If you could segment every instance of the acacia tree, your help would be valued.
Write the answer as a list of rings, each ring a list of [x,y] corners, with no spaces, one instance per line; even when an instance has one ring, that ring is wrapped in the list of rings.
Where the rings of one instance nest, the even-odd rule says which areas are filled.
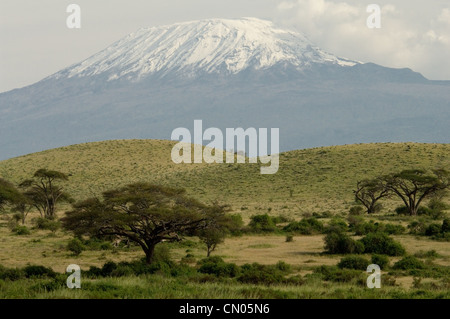
[[[224,216],[224,209],[218,205],[208,206],[203,204],[194,199],[186,196],[184,190],[145,183],[136,183],[114,190],[108,191],[103,193],[102,199],[92,198],[74,205],[74,209],[66,214],[62,221],[63,227],[67,230],[73,231],[76,235],[85,235],[101,237],[110,236],[118,236],[136,243],[143,249],[148,264],[152,263],[155,246],[162,241],[181,241],[184,235],[193,234],[212,225]]]
[[[415,169],[411,170],[404,170],[398,173],[385,176],[386,185],[388,190],[400,197],[407,208],[409,215],[417,215],[417,213],[421,203],[426,199],[436,195],[449,188],[450,184],[450,176],[449,172],[443,169],[434,169],[429,172],[419,169]]]
[[[354,192],[356,200],[366,207],[367,214],[373,214],[380,210],[381,207],[378,201],[383,198],[389,196],[389,190],[383,180],[379,178],[374,178],[376,179],[368,180],[358,181],[356,190]]]
[[[29,197],[24,194],[20,194],[22,195],[19,199],[19,200],[15,202],[12,211],[17,213],[21,220],[22,224],[25,224],[25,221],[33,206],[33,202]]]
[[[31,201],[36,209],[40,212],[41,216],[52,220],[55,216],[57,202],[72,202],[71,198],[57,182],[66,181],[68,180],[68,176],[63,173],[56,171],[44,169],[36,171],[32,179],[24,180],[19,186],[25,190],[24,193]]]
[[[197,231],[196,234],[202,242],[206,245],[207,249],[207,257],[210,257],[211,253],[215,250],[218,245],[224,242],[226,236],[235,226],[233,220],[230,216],[224,214],[225,211],[229,211],[230,207],[227,205],[222,206],[217,203],[214,203],[214,209],[218,210],[216,214],[214,219],[211,219],[207,226]]]
[[[13,184],[6,180],[2,178],[0,178],[0,210],[4,209],[5,205],[14,205],[18,203],[22,200],[24,199],[24,197],[21,193]]]

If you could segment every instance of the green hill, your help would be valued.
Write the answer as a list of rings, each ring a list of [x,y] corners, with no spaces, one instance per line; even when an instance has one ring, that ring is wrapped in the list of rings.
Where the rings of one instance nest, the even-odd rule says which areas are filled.
[[[353,202],[352,191],[357,180],[409,168],[432,168],[443,167],[450,168],[450,144],[389,143],[349,145],[318,148],[285,152],[280,155],[280,169],[276,175],[261,175],[259,171],[260,164],[174,164],[171,160],[171,150],[175,142],[158,140],[118,140],[74,145],[19,157],[0,162],[0,176],[17,183],[31,176],[39,167],[58,170],[70,175],[66,188],[77,200],[99,194],[105,190],[138,181],[144,181],[186,188],[190,194],[204,201],[218,200],[232,205],[233,209],[240,212],[246,217],[256,213],[271,212],[271,214],[282,214],[294,217],[306,212],[321,212],[325,211],[338,212],[347,211]],[[391,208],[398,203],[390,202],[386,207]]]

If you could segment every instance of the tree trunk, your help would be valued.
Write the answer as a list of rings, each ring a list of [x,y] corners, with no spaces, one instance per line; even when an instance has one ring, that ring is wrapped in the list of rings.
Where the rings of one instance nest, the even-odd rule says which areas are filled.
[[[146,255],[146,262],[147,264],[151,264],[153,262],[154,252],[155,244],[151,244],[153,245],[149,245],[147,249],[144,250],[144,251]]]
[[[415,216],[417,215],[418,207],[413,199],[410,199],[409,202],[409,211],[411,216]]]

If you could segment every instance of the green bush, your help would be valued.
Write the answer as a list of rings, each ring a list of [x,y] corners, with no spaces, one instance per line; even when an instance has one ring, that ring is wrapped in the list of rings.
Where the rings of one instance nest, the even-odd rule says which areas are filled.
[[[366,235],[370,233],[378,232],[382,232],[386,233],[390,235],[394,235],[403,234],[406,230],[403,226],[399,225],[391,224],[385,224],[372,221],[368,222],[354,222],[352,219],[351,230],[355,231],[355,235],[361,236],[362,235]]]
[[[56,273],[50,268],[42,266],[36,265],[29,265],[23,268],[24,273],[27,278],[42,278],[47,277],[54,278],[56,277]]]
[[[325,230],[325,233],[339,232],[343,233],[347,232],[349,227],[348,226],[346,222],[342,219],[338,218],[333,218],[330,222]]]
[[[67,245],[67,250],[71,251],[72,252],[74,256],[79,256],[85,249],[85,248],[82,242],[79,238],[74,238],[70,240]]]
[[[408,227],[409,231],[410,234],[417,235],[425,235],[425,233],[427,226],[425,222],[421,219],[420,220],[416,220],[409,223]]]
[[[405,233],[406,229],[402,225],[390,224],[380,224],[380,226],[381,226],[379,231],[384,232],[390,235],[399,235]]]
[[[18,235],[28,235],[30,234],[30,230],[25,226],[19,226],[21,225],[17,226],[13,229],[13,233],[14,232]]]
[[[441,232],[444,233],[450,233],[450,219],[444,219],[441,229]]]
[[[49,230],[53,232],[56,232],[61,226],[60,222],[57,220],[52,220],[40,217],[33,220],[34,224],[37,229],[45,230]]]
[[[450,209],[448,205],[437,198],[432,198],[429,202],[427,206],[428,210],[426,210],[427,215],[433,219],[439,219],[443,217],[445,213],[443,212],[448,209]]]
[[[324,224],[319,221],[315,218],[307,218],[297,222],[292,222],[283,228],[283,231],[293,233],[305,235],[317,234],[322,233],[324,229]]]
[[[243,227],[244,223],[241,215],[239,214],[231,214],[229,215],[228,215],[230,219],[230,223],[227,225],[228,230],[232,236],[238,236],[242,234]]]
[[[223,261],[223,259],[217,256],[213,256],[215,257],[210,257],[203,259],[198,262],[199,266],[198,272],[205,274],[210,274],[214,275],[218,277],[236,277],[239,273],[239,267],[232,263],[227,263]]]
[[[366,270],[368,265],[371,263],[366,259],[360,256],[348,256],[343,258],[342,258],[338,264],[338,267],[342,269]]]
[[[440,234],[441,232],[441,225],[437,224],[431,224],[426,228],[425,232],[425,236],[435,236]]]
[[[430,258],[432,259],[442,257],[435,251],[437,250],[431,250],[427,251],[419,251],[414,254],[415,257],[422,258]]]
[[[272,217],[271,218],[268,214],[265,214],[261,215],[255,215],[250,218],[251,219],[249,225],[251,231],[258,232],[273,232],[277,230],[276,224],[275,223]]]
[[[7,268],[0,265],[0,280],[5,280],[14,281],[19,280],[25,277],[25,274],[23,270],[15,268]]]
[[[357,206],[352,206],[349,211],[349,214],[354,216],[361,215],[363,214],[364,210],[363,206],[359,206],[361,205]]]
[[[379,224],[372,221],[368,222],[365,222],[354,225],[355,236],[356,235],[360,236],[362,235],[366,235],[373,232],[376,232],[379,227]]]
[[[239,282],[250,284],[260,284],[269,285],[276,284],[289,283],[289,279],[284,277],[290,272],[290,266],[284,263],[279,263],[276,265],[263,265],[256,263],[252,264],[246,264],[241,267],[241,274],[238,278]]]
[[[364,252],[364,245],[362,242],[356,241],[351,238],[346,234],[338,231],[334,231],[327,234],[324,239],[325,243],[325,249],[328,253],[335,254],[359,254]]]
[[[293,235],[286,235],[286,237],[285,241],[288,242],[293,242],[294,240],[294,239]]]
[[[289,218],[283,215],[277,215],[279,216],[272,217],[273,222],[276,224],[285,223],[291,221]]]
[[[407,256],[395,263],[392,268],[398,270],[402,270],[419,269],[423,269],[425,268],[425,264],[414,256]]]
[[[319,274],[323,280],[328,281],[343,283],[348,283],[354,281],[358,281],[362,283],[364,282],[364,278],[365,274],[359,270],[349,269],[340,269],[336,266],[321,266],[314,269],[314,273]]]
[[[396,242],[390,237],[384,233],[376,232],[378,233],[371,233],[367,235],[360,240],[364,245],[365,248],[364,253],[382,254],[390,256],[401,256],[405,254],[405,250],[400,243]]]
[[[371,263],[374,264],[378,265],[380,268],[381,269],[385,269],[389,267],[389,260],[388,256],[384,255],[373,254],[371,258]]]

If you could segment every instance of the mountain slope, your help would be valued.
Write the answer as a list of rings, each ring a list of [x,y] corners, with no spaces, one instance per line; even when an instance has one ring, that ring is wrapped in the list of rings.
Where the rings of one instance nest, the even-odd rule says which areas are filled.
[[[450,144],[417,144],[413,143],[383,144],[365,144],[318,148],[292,151],[281,154],[279,173],[272,175],[260,175],[259,164],[205,164],[177,165],[172,163],[170,155],[174,142],[154,140],[120,140],[76,145],[50,150],[0,162],[0,176],[17,183],[29,177],[39,168],[46,168],[59,170],[71,175],[66,187],[71,194],[78,200],[97,195],[106,190],[139,181],[144,181],[186,188],[189,194],[205,201],[218,200],[232,205],[233,209],[242,213],[247,217],[259,213],[266,213],[270,207],[273,214],[285,214],[295,216],[305,213],[329,211],[337,213],[347,211],[353,201],[353,188],[358,180],[410,168],[435,168],[442,167],[450,169]],[[386,206],[391,208],[401,204],[396,200]]]
[[[193,128],[194,119],[203,119],[204,127],[233,128],[280,128],[280,146],[282,151],[320,146],[380,142],[405,142],[448,143],[450,139],[450,81],[433,82],[409,69],[391,69],[369,63],[364,64],[336,57],[312,45],[303,35],[287,30],[282,30],[265,21],[254,19],[227,20],[213,19],[140,30],[90,58],[28,87],[0,94],[0,160],[6,158],[71,144],[116,139],[170,139],[172,131],[179,127]]]

